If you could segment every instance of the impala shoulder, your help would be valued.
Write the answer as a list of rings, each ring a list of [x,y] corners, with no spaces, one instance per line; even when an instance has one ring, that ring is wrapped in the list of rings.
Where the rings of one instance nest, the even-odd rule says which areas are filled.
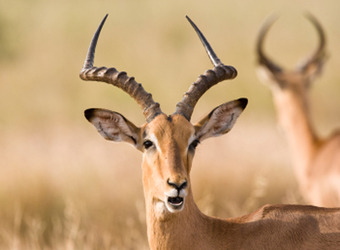
[[[287,220],[287,218],[292,218],[308,216],[316,217],[323,216],[335,216],[334,218],[340,219],[340,208],[328,208],[320,207],[309,205],[294,205],[278,204],[273,205],[265,205],[253,213],[254,218],[259,219],[270,219]]]
[[[248,215],[248,219],[252,221],[267,219],[280,219],[278,220],[285,219],[287,219],[282,217],[294,216],[301,213],[306,213],[317,212],[314,210],[319,210],[319,208],[312,206],[296,205],[274,204],[275,205],[270,204],[266,204],[254,212]]]
[[[281,213],[280,208],[276,205],[272,205],[269,204],[265,205],[251,213],[231,220],[232,222],[241,223],[246,223],[258,221],[275,217],[278,213]]]
[[[282,213],[282,209],[283,207],[279,205],[266,204],[257,210],[250,214],[250,218],[248,218],[254,221],[276,217],[278,214]]]

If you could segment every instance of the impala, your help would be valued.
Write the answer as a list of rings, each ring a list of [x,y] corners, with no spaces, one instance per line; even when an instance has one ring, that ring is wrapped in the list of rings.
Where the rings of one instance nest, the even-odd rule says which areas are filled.
[[[227,133],[233,126],[236,120],[247,104],[247,99],[240,99],[225,103],[212,110],[210,114],[194,125],[190,123],[191,116],[198,99],[212,86],[223,80],[235,78],[238,72],[231,66],[225,66],[216,55],[203,35],[192,21],[188,18],[202,42],[214,66],[213,70],[208,70],[195,81],[178,104],[173,114],[167,115],[162,112],[158,103],[154,102],[151,94],[147,93],[142,86],[124,72],[120,72],[114,68],[98,67],[93,66],[95,47],[106,16],[97,30],[93,38],[83,67],[79,76],[84,80],[100,81],[112,84],[128,93],[142,108],[147,122],[139,128],[119,113],[103,109],[90,109],[85,111],[85,116],[105,139],[128,142],[143,153],[142,167],[144,192],[146,208],[147,230],[149,244],[151,249],[263,249],[284,248],[288,249],[299,248],[311,249],[316,247],[326,249],[340,247],[340,209],[329,209],[310,206],[280,205],[268,205],[251,214],[237,218],[221,219],[207,216],[201,213],[194,201],[191,185],[190,172],[196,146],[205,139]]]
[[[305,200],[315,205],[331,207],[340,206],[340,131],[339,131],[324,139],[319,137],[315,131],[310,118],[309,108],[308,91],[313,81],[320,73],[326,57],[325,47],[326,41],[324,33],[322,28],[318,21],[311,15],[306,16],[316,28],[320,40],[319,45],[315,52],[305,61],[298,67],[293,70],[286,70],[268,58],[263,51],[263,42],[268,30],[273,23],[273,19],[267,21],[260,31],[257,43],[257,51],[258,61],[262,75],[259,75],[269,81],[269,85],[271,90],[278,115],[278,120],[286,135],[291,150],[294,167],[301,192]]]

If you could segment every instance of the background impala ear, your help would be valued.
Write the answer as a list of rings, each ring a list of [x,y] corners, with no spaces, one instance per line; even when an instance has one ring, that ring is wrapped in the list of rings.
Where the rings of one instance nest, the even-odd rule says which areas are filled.
[[[248,101],[245,97],[240,99],[236,100],[225,103],[217,107],[213,110],[208,115],[195,125],[197,139],[201,141],[210,137],[214,137],[222,135],[230,131],[239,116],[247,105]]]
[[[84,112],[86,119],[94,125],[98,131],[105,139],[114,141],[118,142],[123,141],[130,143],[137,147],[139,140],[139,134],[140,128],[136,127],[133,123],[128,120],[122,115],[118,113],[109,110],[101,109],[89,109]]]

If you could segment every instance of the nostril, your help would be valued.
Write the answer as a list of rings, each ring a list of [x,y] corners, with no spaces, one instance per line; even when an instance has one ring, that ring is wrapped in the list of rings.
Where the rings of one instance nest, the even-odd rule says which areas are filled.
[[[179,184],[174,182],[171,182],[169,178],[167,181],[168,185],[172,186],[173,187],[178,190],[179,190],[183,189],[187,187],[187,182],[186,180]]]
[[[187,181],[184,181],[179,187],[178,189],[183,189],[187,187]]]

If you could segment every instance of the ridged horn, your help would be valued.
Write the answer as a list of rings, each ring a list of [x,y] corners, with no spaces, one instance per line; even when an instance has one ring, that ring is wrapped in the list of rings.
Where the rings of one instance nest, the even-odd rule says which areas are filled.
[[[113,85],[121,89],[130,95],[139,105],[143,109],[143,113],[145,117],[147,122],[149,122],[155,117],[162,112],[158,103],[154,102],[151,94],[145,91],[141,84],[135,81],[134,77],[129,77],[126,72],[120,72],[115,69],[116,68],[96,67],[93,66],[96,46],[102,28],[106,20],[108,15],[106,15],[100,24],[94,35],[89,47],[83,67],[80,73],[80,78],[86,81],[94,81],[105,82]]]
[[[191,85],[189,89],[184,95],[182,100],[176,105],[176,109],[175,114],[180,114],[184,116],[188,121],[190,121],[194,108],[200,97],[210,88],[216,84],[224,80],[236,78],[237,72],[235,68],[231,66],[227,66],[223,64],[217,56],[204,36],[199,29],[191,19],[187,16],[185,16],[194,29],[199,37],[210,59],[214,66],[214,69],[210,70],[207,70],[204,74],[199,76],[197,80]]]

